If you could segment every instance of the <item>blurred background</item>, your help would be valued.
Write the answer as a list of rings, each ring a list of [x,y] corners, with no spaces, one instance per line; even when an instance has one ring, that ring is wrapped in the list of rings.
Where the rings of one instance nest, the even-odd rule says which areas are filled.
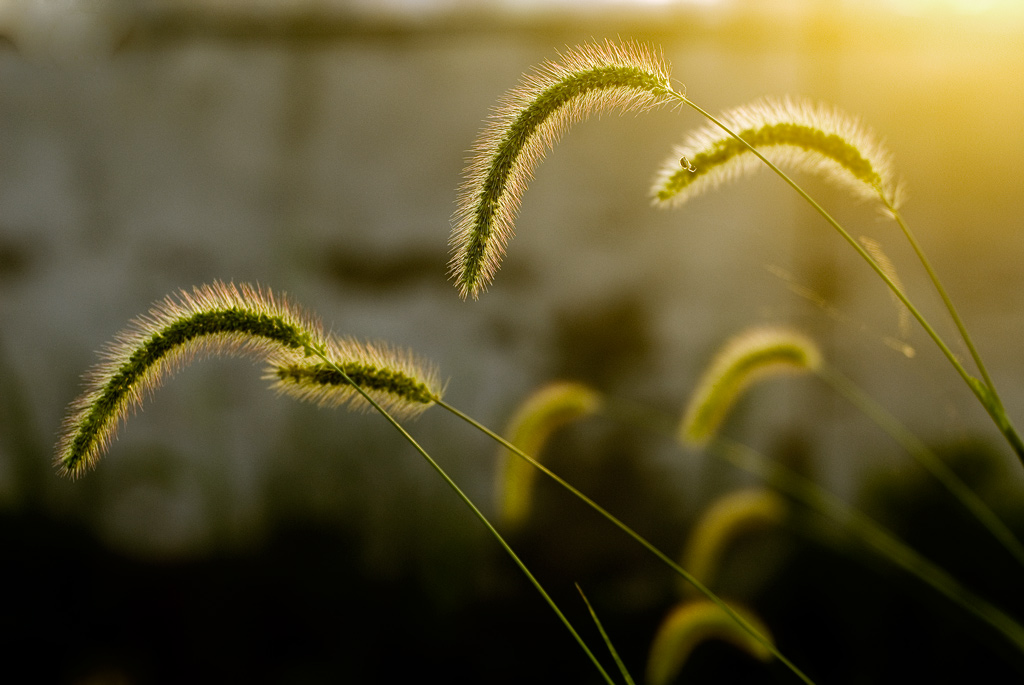
[[[463,302],[447,278],[449,221],[466,154],[498,99],[534,66],[581,42],[634,39],[658,46],[693,100],[714,113],[772,94],[826,101],[860,118],[886,141],[908,190],[905,214],[965,317],[1014,420],[1024,422],[1022,226],[1024,12],[1018,2],[934,0],[645,1],[383,0],[0,0],[0,528],[5,586],[0,668],[43,682],[388,682],[439,675],[449,682],[600,682],[575,644],[482,527],[413,450],[378,416],[300,405],[266,391],[259,367],[244,359],[202,360],[171,379],[129,423],[95,471],[76,482],[58,479],[50,462],[63,415],[106,342],[163,296],[216,280],[259,283],[287,293],[336,332],[405,346],[439,365],[449,401],[498,431],[532,390],[555,379],[574,379],[675,420],[705,364],[724,341],[752,324],[789,324],[815,337],[827,358],[948,459],[1020,531],[1021,467],[964,385],[919,329],[906,330],[884,287],[839,237],[774,177],[757,175],[670,212],[651,207],[647,192],[655,172],[687,131],[704,123],[688,110],[596,118],[573,128],[536,172],[501,272],[479,301]],[[802,523],[738,541],[722,591],[757,608],[785,652],[820,682],[894,682],[905,677],[1019,679],[1024,660],[982,624],[876,558],[804,535]],[[800,377],[759,386],[738,406],[725,431],[870,511],[994,602],[1023,617],[1016,568],[883,432],[818,381]],[[543,482],[530,523],[509,538],[596,648],[601,643],[572,584],[581,583],[630,667],[640,676],[652,635],[676,596],[672,575],[612,527]],[[559,433],[545,456],[554,469],[671,554],[679,551],[695,518],[720,496],[757,480],[644,428],[592,417]],[[408,427],[487,514],[493,514],[497,451],[489,440],[435,407]],[[879,241],[915,301],[951,341],[957,336],[896,227],[873,209],[809,177],[805,184],[852,233]],[[778,664],[763,665],[723,644],[708,644],[685,669],[686,682],[794,682]]]

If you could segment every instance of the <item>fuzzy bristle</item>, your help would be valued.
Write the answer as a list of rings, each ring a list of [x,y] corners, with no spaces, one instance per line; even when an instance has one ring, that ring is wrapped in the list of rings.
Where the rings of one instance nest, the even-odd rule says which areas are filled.
[[[559,63],[545,63],[506,96],[474,147],[459,194],[450,243],[452,250],[450,273],[463,297],[477,297],[493,278],[510,237],[522,194],[532,177],[533,170],[570,124],[585,118],[592,112],[618,108],[624,111],[643,110],[668,102],[670,90],[668,68],[651,48],[631,42],[616,44],[609,41],[601,45],[586,45],[572,49],[562,56]]]
[[[327,358],[384,409],[400,417],[409,417],[421,413],[441,397],[443,391],[435,368],[406,351],[381,343],[365,343],[348,338],[330,340],[325,350]],[[297,359],[269,367],[265,378],[273,381],[273,388],[294,398],[332,407],[347,405],[360,409],[370,408],[369,403],[333,366],[315,358]]]
[[[77,477],[94,465],[114,437],[119,424],[126,420],[129,410],[138,408],[146,396],[157,388],[163,379],[196,357],[214,354],[243,354],[269,359],[317,344],[322,334],[319,324],[270,291],[247,285],[238,286],[216,282],[166,299],[153,307],[147,315],[135,319],[102,354],[103,361],[86,375],[86,391],[71,404],[56,451],[55,463],[62,475]]]
[[[822,175],[827,179],[850,190],[860,198],[880,200],[889,211],[898,207],[901,197],[899,184],[893,173],[890,155],[874,134],[854,118],[837,110],[802,100],[767,98],[725,113],[719,119],[776,165]],[[658,174],[652,192],[656,203],[674,206],[765,166],[745,145],[716,125],[711,124],[690,134],[681,146],[677,146]]]

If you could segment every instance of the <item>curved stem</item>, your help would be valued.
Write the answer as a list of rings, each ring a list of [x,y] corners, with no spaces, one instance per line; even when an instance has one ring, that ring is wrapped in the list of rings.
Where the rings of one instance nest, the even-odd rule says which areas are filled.
[[[985,383],[992,395],[992,399],[1002,406],[996,393],[995,387],[981,358],[958,312],[926,255],[900,213],[888,200],[883,197],[883,202],[910,244],[951,316]]]
[[[772,643],[707,587],[638,533],[549,469],[485,426],[459,410],[441,400],[436,400],[437,404],[490,437],[502,446],[527,462],[553,480],[645,548],[696,588],[700,592],[719,607],[744,630],[767,649],[805,683],[813,685],[813,681],[784,656]]]
[[[311,351],[325,363],[338,372],[345,381],[358,391],[360,395],[396,429],[431,466],[483,524],[490,533],[523,573],[569,631],[608,684],[615,685],[612,679],[571,623],[540,583],[487,518],[446,472],[405,429],[393,416],[382,407],[358,385],[352,382],[346,373],[326,355],[325,351],[316,347],[310,347]],[[438,404],[446,406],[438,400]]]
[[[898,210],[887,200],[883,197],[886,206],[913,249],[948,311],[982,377],[989,402],[985,405],[991,416],[1019,457],[1024,461],[1024,443],[1007,415],[994,383],[971,337],[956,308],[923,250]]]
[[[967,589],[943,569],[918,553],[865,515],[809,480],[739,443],[720,437],[713,444],[714,453],[735,466],[760,476],[779,490],[788,494],[823,516],[843,524],[848,532],[879,553],[1000,632],[1024,653],[1024,628],[1014,619],[987,601]]]
[[[915,435],[851,380],[830,367],[824,366],[818,372],[818,376],[834,390],[848,400],[896,441],[954,496],[1004,547],[1018,562],[1024,565],[1024,547],[1011,530],[974,491],[969,488],[957,474]]]
[[[965,334],[965,329],[952,304],[917,244],[902,219],[891,205],[883,199],[919,255],[958,327],[984,379],[980,381],[970,375],[945,342],[917,308],[886,273],[872,256],[816,201],[798,184],[777,166],[725,124],[682,94],[670,89],[668,94],[699,113],[741,143],[799,195],[842,236],[879,276],[919,323],[975,395],[1024,465],[1024,442],[1007,417],[989,376],[974,346]]]

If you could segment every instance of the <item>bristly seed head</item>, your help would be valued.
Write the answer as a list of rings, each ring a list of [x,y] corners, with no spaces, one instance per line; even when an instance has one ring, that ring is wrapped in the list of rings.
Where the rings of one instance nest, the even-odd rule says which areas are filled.
[[[879,200],[890,209],[897,208],[902,198],[899,184],[893,173],[890,156],[872,132],[855,119],[838,111],[804,101],[767,98],[727,112],[720,117],[721,121],[776,165],[824,175],[828,179],[854,192],[858,197]],[[677,146],[658,174],[652,191],[657,204],[680,205],[693,197],[765,166],[743,144],[713,123],[690,134],[681,146]],[[690,168],[681,169],[678,159],[688,159]]]
[[[410,417],[419,414],[441,398],[443,391],[435,368],[407,352],[382,343],[371,344],[345,338],[331,340],[326,349],[326,355],[353,383],[361,388],[386,410],[400,417]],[[296,359],[269,367],[265,378],[273,381],[273,389],[298,399],[332,407],[347,405],[362,409],[370,408],[369,402],[332,366],[314,358]]]
[[[604,45],[584,45],[567,52],[558,63],[544,63],[518,87],[507,94],[501,106],[476,143],[459,192],[451,239],[452,254],[450,272],[463,298],[472,295],[475,299],[492,279],[513,231],[514,218],[522,195],[536,166],[568,126],[594,112],[618,107],[625,111],[643,110],[668,102],[671,90],[668,68],[652,49],[629,41],[621,45],[606,41]]]
[[[332,361],[342,366],[354,381],[372,393],[393,392],[419,409],[440,395],[431,372],[423,382],[418,381],[410,355],[401,355],[382,347],[362,346],[350,341],[336,341],[325,335],[320,324],[283,299],[257,287],[216,282],[164,300],[129,326],[104,353],[104,360],[87,375],[87,390],[70,406],[54,461],[61,474],[78,477],[95,464],[113,438],[118,426],[166,376],[198,356],[213,354],[245,354],[267,360],[273,369],[288,368],[295,378],[302,378],[314,367],[314,350],[323,350]],[[311,374],[320,383],[330,383],[330,372],[322,369]],[[308,390],[292,394],[312,396]]]
[[[152,308],[148,315],[137,318],[103,353],[103,361],[86,376],[87,389],[70,407],[57,448],[55,463],[62,475],[79,476],[96,462],[112,440],[119,424],[125,420],[129,409],[139,407],[146,396],[157,388],[163,379],[198,355],[214,354],[247,354],[272,359],[277,355],[285,360],[287,351],[303,350],[323,339],[317,323],[269,291],[246,285],[238,286],[217,282],[166,299]]]

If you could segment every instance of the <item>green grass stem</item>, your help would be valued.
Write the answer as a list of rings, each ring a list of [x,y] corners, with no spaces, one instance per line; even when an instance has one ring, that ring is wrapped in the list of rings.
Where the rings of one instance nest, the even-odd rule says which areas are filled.
[[[700,581],[689,573],[645,538],[552,471],[476,420],[442,400],[437,400],[437,405],[445,409],[482,432],[519,457],[532,465],[580,500],[654,555],[677,574],[693,585],[702,594],[716,604],[749,634],[767,649],[801,680],[810,685],[814,682],[777,649],[774,644]]]
[[[787,184],[830,224],[876,273],[910,312],[923,328],[981,403],[1024,465],[1024,442],[1008,418],[991,381],[983,366],[978,367],[985,380],[980,380],[970,375],[943,339],[881,266],[858,241],[854,239],[842,225],[788,175],[719,119],[696,104],[684,94],[670,89],[669,94],[704,117],[741,143]],[[901,218],[896,219],[922,259],[934,282],[939,282],[937,277]],[[939,291],[956,321],[960,320],[944,290],[939,285]],[[967,342],[969,338],[965,340],[976,359],[981,359],[973,345]],[[894,212],[894,206],[886,200],[887,206]],[[961,321],[958,326],[963,334],[964,328]],[[884,196],[880,188],[879,193]]]
[[[926,470],[944,486],[1005,548],[1018,562],[1024,565],[1024,546],[1009,528],[992,510],[963,480],[914,434],[851,380],[827,365],[823,365],[817,372],[820,378],[835,391],[849,401],[897,442]]]
[[[581,587],[577,582],[576,587],[582,598],[586,606],[608,649],[616,663],[627,685],[636,685],[628,670],[618,653],[613,644],[603,625]]]
[[[770,460],[745,445],[720,437],[709,447],[714,454],[737,467],[759,476],[774,487],[827,518],[842,524],[849,533],[864,544],[997,630],[1024,653],[1024,628],[1012,617],[966,588],[947,572],[908,546],[869,517],[804,477]]]
[[[379,404],[364,390],[350,379],[342,368],[333,362],[326,354],[326,350],[320,347],[312,347],[312,352],[325,364],[331,367],[348,383],[352,385],[363,398],[367,402],[388,421],[440,476],[481,522],[492,536],[518,567],[546,602],[583,650],[605,681],[610,685],[615,683],[575,628],[541,584],[488,519],[469,497],[446,472],[395,418]],[[446,408],[450,407],[438,398],[435,403]]]

